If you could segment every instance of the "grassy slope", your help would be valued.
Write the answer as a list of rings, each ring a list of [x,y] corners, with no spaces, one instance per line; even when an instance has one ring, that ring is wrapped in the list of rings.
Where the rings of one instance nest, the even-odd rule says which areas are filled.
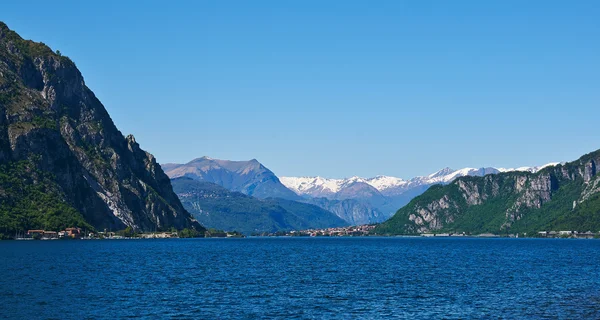
[[[50,174],[35,170],[33,165],[25,160],[0,166],[0,237],[4,238],[14,236],[15,232],[30,229],[60,230],[69,227],[80,227],[93,230],[80,213],[64,201],[59,189],[54,182]]]

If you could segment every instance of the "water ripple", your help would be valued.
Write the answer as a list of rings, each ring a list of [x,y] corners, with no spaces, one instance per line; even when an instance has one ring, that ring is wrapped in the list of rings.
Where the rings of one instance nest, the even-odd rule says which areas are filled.
[[[340,319],[441,318],[450,319],[483,318],[513,319],[528,318],[547,319],[600,318],[600,241],[569,240],[371,238],[316,239],[279,238],[275,239],[233,239],[90,241],[56,241],[0,242],[0,318],[76,318],[92,319],[117,318],[312,319]]]

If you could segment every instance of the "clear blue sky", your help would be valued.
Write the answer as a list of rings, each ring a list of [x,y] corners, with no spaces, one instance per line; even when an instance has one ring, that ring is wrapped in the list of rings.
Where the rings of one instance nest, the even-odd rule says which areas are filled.
[[[90,88],[97,94],[124,135],[133,132],[142,147],[157,156],[159,162],[186,162],[199,156],[238,160],[256,158],[279,175],[325,176],[330,177],[393,175],[405,178],[427,174],[443,167],[520,166],[575,159],[600,147],[600,1],[420,1],[344,1],[145,1],[97,1],[14,1],[3,3],[0,18],[24,37],[43,42],[75,60]]]

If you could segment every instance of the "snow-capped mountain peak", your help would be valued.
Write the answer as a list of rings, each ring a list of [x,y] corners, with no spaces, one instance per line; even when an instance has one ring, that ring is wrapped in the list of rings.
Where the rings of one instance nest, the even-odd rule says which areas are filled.
[[[313,197],[319,197],[332,195],[347,187],[359,182],[368,184],[384,194],[391,192],[391,190],[398,192],[421,186],[437,184],[447,184],[459,177],[468,176],[483,176],[489,174],[495,174],[503,172],[516,171],[526,171],[534,173],[549,166],[553,166],[559,164],[558,162],[553,162],[545,165],[536,167],[504,168],[495,168],[491,167],[477,168],[466,168],[455,170],[448,167],[442,169],[427,176],[421,176],[406,180],[396,177],[381,175],[371,178],[364,178],[356,176],[344,179],[332,179],[320,177],[281,177],[280,181],[287,187],[300,195],[305,195]]]
[[[448,184],[460,177],[467,176],[482,176],[511,171],[521,171],[536,172],[544,168],[558,164],[559,163],[550,163],[541,167],[500,168],[487,167],[481,168],[464,168],[456,170],[447,167],[428,175],[415,177],[407,180],[391,176],[380,175],[370,178],[366,178],[355,176],[343,179],[332,179],[321,177],[280,177],[281,183],[299,195],[315,201],[321,201],[325,198],[339,210],[351,215],[355,214],[366,208],[381,212],[383,217],[388,217],[415,197],[421,194],[432,185],[439,184]]]
[[[529,167],[509,168],[499,168],[497,169],[501,172],[522,171],[529,171],[527,172],[535,173],[547,167],[555,166],[561,164],[561,162],[553,162],[540,166]]]
[[[446,176],[456,171],[448,167],[447,167],[438,171],[427,176],[428,178],[433,179],[440,177]]]
[[[379,176],[374,177],[369,179],[366,179],[366,182],[375,188],[380,191],[390,188],[397,187],[403,185],[407,183],[407,181],[396,177],[379,175]]]
[[[300,195],[313,193],[317,191],[323,193],[335,193],[339,191],[340,187],[344,180],[342,179],[329,179],[318,176],[314,177],[280,177],[280,181],[288,188]]]

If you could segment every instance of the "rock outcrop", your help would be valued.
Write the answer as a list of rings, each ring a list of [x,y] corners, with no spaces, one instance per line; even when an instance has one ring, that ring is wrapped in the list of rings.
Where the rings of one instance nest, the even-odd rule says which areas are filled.
[[[130,226],[137,230],[150,230],[187,227],[202,228],[183,207],[171,187],[170,181],[152,155],[142,150],[132,135],[124,137],[116,127],[102,104],[85,84],[83,77],[71,60],[54,52],[44,44],[24,40],[0,21],[0,174],[0,206],[1,222],[7,230],[36,227],[56,228],[71,224],[81,224],[98,229],[110,228],[114,230]]]

